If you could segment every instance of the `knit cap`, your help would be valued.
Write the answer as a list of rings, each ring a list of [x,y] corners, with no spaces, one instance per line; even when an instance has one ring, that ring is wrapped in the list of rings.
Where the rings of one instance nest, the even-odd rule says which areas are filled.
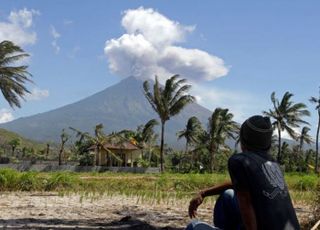
[[[265,117],[258,115],[256,115],[249,118],[241,125],[240,134],[240,140],[243,145],[249,149],[254,150],[269,150],[271,146],[271,142],[273,130],[270,119],[269,117]]]

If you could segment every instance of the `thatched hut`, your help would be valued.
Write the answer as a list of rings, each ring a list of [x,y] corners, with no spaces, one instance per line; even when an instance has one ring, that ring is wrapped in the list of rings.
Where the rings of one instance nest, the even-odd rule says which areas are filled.
[[[131,142],[129,141],[122,141],[119,143],[115,143],[109,142],[104,144],[98,148],[96,145],[91,146],[90,149],[95,155],[96,165],[99,166],[104,166],[133,167],[135,162],[141,157],[141,153],[140,148]]]

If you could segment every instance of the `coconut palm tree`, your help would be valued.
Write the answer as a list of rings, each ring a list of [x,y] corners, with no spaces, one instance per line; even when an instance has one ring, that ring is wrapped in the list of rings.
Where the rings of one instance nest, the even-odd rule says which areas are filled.
[[[164,135],[166,121],[170,120],[171,117],[176,115],[181,112],[183,108],[187,105],[195,101],[195,98],[187,93],[190,90],[191,86],[186,84],[186,79],[179,79],[179,75],[174,75],[166,81],[164,88],[159,84],[157,76],[155,78],[155,82],[153,86],[153,91],[150,90],[150,86],[148,81],[145,81],[143,85],[144,91],[145,96],[150,104],[154,110],[159,116],[161,124],[161,133],[160,154],[160,158],[161,172],[164,172],[163,159]]]
[[[70,136],[65,132],[65,129],[63,129],[61,134],[60,136],[61,142],[59,154],[59,158],[58,162],[59,166],[62,165],[62,155],[64,151],[64,147],[66,142],[68,141]]]
[[[154,132],[154,127],[160,124],[159,123],[157,120],[153,119],[150,119],[143,127],[143,128],[141,132],[141,142],[144,144],[153,142],[157,139],[157,135]]]
[[[197,117],[193,116],[194,117],[189,118],[186,125],[185,129],[180,131],[177,133],[178,139],[184,138],[186,139],[185,152],[185,156],[186,154],[187,156],[190,145],[195,144],[199,142],[200,134],[202,134],[203,130],[200,122]],[[192,152],[192,154],[191,159],[192,157],[191,167],[193,167],[194,159],[194,152]]]
[[[147,149],[148,153],[148,159],[150,165],[151,163],[152,156],[154,152],[154,148],[153,148],[159,135],[155,134],[154,129],[155,126],[159,125],[159,123],[157,120],[153,119],[151,120],[150,120],[143,126],[141,126],[140,131],[138,127],[139,139],[139,144],[143,152],[143,149]]]
[[[310,116],[310,112],[306,109],[306,105],[302,103],[294,103],[292,100],[293,94],[289,92],[285,93],[280,102],[275,96],[275,91],[271,95],[271,100],[273,104],[273,109],[269,109],[269,111],[263,111],[263,114],[270,117],[274,120],[273,125],[274,129],[278,129],[278,146],[277,161],[281,164],[281,132],[286,130],[290,137],[297,141],[297,134],[294,129],[300,127],[300,124],[309,124],[301,118],[305,116]]]
[[[316,106],[315,110],[316,109],[318,113],[318,122],[316,136],[316,148],[315,165],[315,170],[316,174],[318,172],[319,156],[319,139],[320,123],[320,93],[319,91],[319,96],[318,98],[314,97],[311,97],[309,100],[310,102],[315,104]]]
[[[101,153],[102,150],[105,150],[107,153],[108,163],[110,163],[109,158],[111,157],[120,162],[122,162],[122,160],[115,154],[109,149],[105,147],[106,142],[107,143],[114,143],[121,144],[121,142],[125,139],[119,136],[121,135],[115,134],[106,135],[103,131],[103,124],[97,124],[95,127],[94,132],[94,136],[91,135],[87,132],[83,132],[79,130],[72,127],[68,127],[75,132],[76,132],[76,136],[80,139],[77,141],[77,145],[81,147],[81,145],[85,140],[88,142],[84,143],[86,145],[91,143],[95,148],[95,150],[97,154],[94,154],[93,161],[93,166],[97,165],[96,164],[97,158],[96,160],[96,155]],[[84,150],[87,151],[87,149]]]
[[[304,143],[310,144],[313,143],[312,138],[308,133],[310,130],[310,128],[306,126],[304,126],[301,131],[301,133],[298,138],[299,138],[299,148],[300,152],[302,152]]]
[[[220,146],[224,143],[227,138],[231,138],[235,140],[236,140],[240,129],[239,124],[234,121],[233,120],[233,114],[229,112],[229,110],[228,109],[216,108],[209,119],[208,130],[208,131],[206,135],[208,139],[208,143],[207,147],[209,151],[210,155],[210,161],[211,171],[215,170],[214,169],[214,163],[215,155],[219,149]]]
[[[301,131],[301,132],[298,137],[299,141],[299,160],[300,158],[299,171],[301,171],[306,170],[307,166],[303,160],[304,158],[304,154],[303,147],[304,143],[310,144],[313,143],[312,138],[308,133],[310,130],[310,128],[305,126],[304,126]]]
[[[15,138],[13,139],[8,143],[11,147],[12,152],[12,156],[16,155],[15,154],[15,150],[16,150],[19,145],[20,147],[21,141],[19,138]]]
[[[20,66],[15,65],[16,62],[24,58],[29,56],[24,50],[10,41],[2,41],[0,44],[0,89],[5,99],[11,107],[16,107],[20,108],[21,106],[20,99],[23,99],[26,93],[30,93],[28,89],[26,88],[25,84],[28,82],[33,82],[30,80],[31,74],[27,70],[28,66],[24,65]]]
[[[198,141],[200,132],[202,132],[201,122],[199,121],[197,117],[193,116],[194,117],[189,118],[186,125],[185,129],[180,131],[177,133],[178,139],[184,138],[186,139],[185,154],[189,153],[188,152],[188,147],[193,143],[199,142]]]

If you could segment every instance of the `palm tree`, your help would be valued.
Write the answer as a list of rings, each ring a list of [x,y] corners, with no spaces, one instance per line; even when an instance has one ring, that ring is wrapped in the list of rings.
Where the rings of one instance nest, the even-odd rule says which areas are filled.
[[[301,131],[301,133],[298,138],[299,140],[299,159],[300,157],[299,171],[301,171],[306,170],[307,166],[305,163],[307,161],[303,161],[304,154],[303,147],[304,143],[310,144],[313,143],[311,136],[307,133],[311,130],[309,129],[311,128],[304,126]]]
[[[301,131],[301,134],[299,136],[299,149],[301,153],[303,149],[303,144],[305,143],[309,144],[313,143],[312,138],[308,133],[310,130],[310,128],[305,126],[304,126]]]
[[[10,140],[8,144],[11,146],[12,154],[13,157],[15,153],[15,151],[17,148],[21,143],[21,142],[19,138],[15,138],[11,140],[11,142]]]
[[[179,75],[174,75],[166,81],[165,86],[161,87],[158,81],[158,77],[155,77],[155,82],[153,86],[153,91],[150,90],[149,82],[145,81],[143,85],[145,95],[148,101],[151,105],[154,110],[158,113],[161,123],[161,133],[160,154],[160,158],[161,172],[164,172],[163,161],[164,133],[165,123],[173,116],[177,115],[187,105],[195,101],[195,98],[187,93],[190,90],[191,86],[186,84],[186,79],[179,79]]]
[[[199,137],[203,130],[201,126],[201,122],[199,121],[197,117],[193,116],[194,117],[189,118],[186,125],[185,129],[180,131],[177,133],[178,139],[181,139],[183,136],[186,140],[185,153],[185,155],[187,155],[189,148],[189,147],[191,144],[195,144],[199,142]],[[192,158],[191,167],[193,167],[194,157],[194,151],[191,157]]]
[[[58,162],[59,166],[62,165],[62,155],[64,151],[64,147],[66,142],[69,140],[69,136],[65,131],[63,128],[61,135],[60,136],[61,142],[59,154],[59,158]]]
[[[313,97],[312,97],[308,100],[312,103],[316,104],[316,109],[318,113],[318,122],[316,136],[316,148],[315,165],[315,170],[316,174],[318,172],[319,156],[319,139],[320,123],[320,91],[319,93],[319,98]]]
[[[306,109],[306,105],[302,103],[294,103],[291,98],[292,98],[293,94],[289,92],[286,92],[280,102],[275,96],[275,91],[271,95],[271,100],[273,104],[273,109],[269,109],[269,111],[263,111],[263,115],[264,114],[274,119],[273,125],[274,129],[278,129],[278,145],[277,162],[281,163],[281,131],[287,131],[290,137],[297,141],[297,134],[293,129],[300,127],[300,124],[309,124],[301,118],[304,116],[310,116],[310,112]]]
[[[202,130],[201,123],[198,119],[198,118],[194,116],[190,118],[189,118],[186,125],[185,129],[180,131],[177,133],[178,139],[180,139],[184,137],[186,140],[185,152],[187,155],[188,149],[188,148],[192,143],[196,143],[197,142],[199,138],[199,134]]]
[[[5,99],[11,107],[15,106],[19,108],[21,107],[20,98],[24,99],[25,94],[31,92],[25,87],[26,82],[33,82],[28,78],[32,76],[27,70],[28,66],[25,65],[19,66],[14,65],[16,61],[18,61],[24,58],[29,56],[24,50],[10,41],[2,41],[0,44],[0,89]]]
[[[105,146],[106,143],[113,143],[120,144],[126,139],[117,134],[113,134],[107,135],[103,132],[104,125],[100,123],[95,126],[94,132],[94,136],[91,136],[89,133],[81,131],[71,127],[69,127],[70,129],[76,132],[77,137],[79,137],[78,143],[79,147],[83,141],[87,140],[90,145],[91,142],[93,147],[94,145],[96,153],[95,155],[94,153],[93,166],[96,166],[96,162],[97,162],[96,156],[99,155],[99,157],[102,150],[103,150],[107,152],[108,166],[112,166],[110,164],[110,159],[111,157],[120,162],[122,162],[122,161],[118,156]]]
[[[208,130],[207,134],[208,140],[208,148],[210,155],[210,159],[211,173],[214,169],[214,163],[215,155],[219,149],[220,145],[224,144],[224,143],[227,138],[231,138],[235,140],[237,139],[237,133],[238,135],[240,129],[239,124],[234,121],[233,120],[233,115],[231,112],[230,114],[228,109],[216,108],[209,119]]]
[[[159,123],[157,120],[153,119],[151,120],[150,120],[143,126],[141,126],[141,128],[137,130],[139,138],[138,137],[139,145],[143,152],[143,149],[147,149],[148,153],[148,159],[150,165],[151,163],[152,156],[154,152],[154,146],[159,135],[155,134],[154,129],[155,126],[159,125]]]
[[[159,125],[158,121],[154,119],[151,119],[144,125],[142,130],[141,133],[141,141],[143,144],[153,142],[157,137],[157,136],[154,132],[154,127],[158,125]]]

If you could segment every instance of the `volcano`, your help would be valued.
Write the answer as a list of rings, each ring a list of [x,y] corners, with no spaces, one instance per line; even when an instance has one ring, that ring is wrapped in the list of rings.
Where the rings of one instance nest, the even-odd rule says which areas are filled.
[[[0,127],[10,130],[30,139],[43,142],[50,141],[59,141],[60,135],[63,128],[68,131],[68,127],[73,127],[82,131],[93,132],[95,125],[102,123],[106,133],[128,129],[135,130],[138,125],[144,124],[151,119],[158,119],[158,115],[154,112],[143,93],[143,81],[133,77],[129,77],[116,84],[107,88],[106,89],[79,101],[50,111],[22,118],[17,119],[7,123],[1,124]],[[180,130],[184,129],[188,119],[192,116],[196,116],[205,126],[211,113],[211,112],[197,103],[193,103],[185,107],[184,111],[173,117],[166,123],[165,138],[166,143],[173,147],[182,146],[182,143],[177,142],[176,133]]]

